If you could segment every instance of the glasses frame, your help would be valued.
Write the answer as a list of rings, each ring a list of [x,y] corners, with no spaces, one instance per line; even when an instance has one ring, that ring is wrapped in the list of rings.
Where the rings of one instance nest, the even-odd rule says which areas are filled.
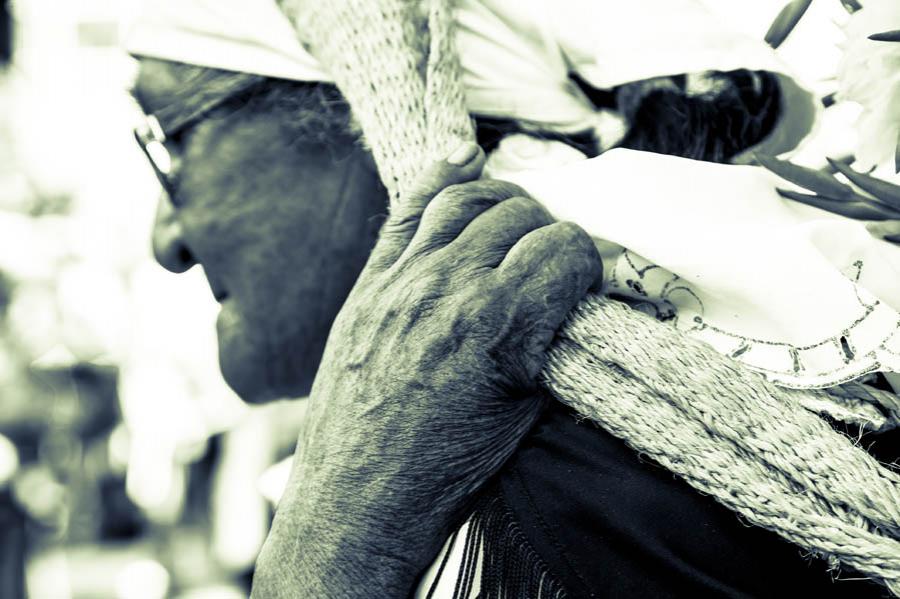
[[[143,120],[133,129],[134,138],[151,165],[157,178],[173,205],[178,206],[177,193],[180,162],[177,158],[178,154],[170,149],[169,142],[204,120],[211,112],[240,95],[245,94],[266,79],[262,76],[250,75],[234,75],[232,79],[218,86],[215,91],[201,90],[190,99],[190,106],[170,105],[156,112],[143,114]]]
[[[166,145],[167,137],[156,116],[152,114],[144,115],[144,121],[134,128],[134,136],[139,146],[150,163],[156,176],[165,192],[174,203],[176,195],[176,175],[177,171],[172,153]]]

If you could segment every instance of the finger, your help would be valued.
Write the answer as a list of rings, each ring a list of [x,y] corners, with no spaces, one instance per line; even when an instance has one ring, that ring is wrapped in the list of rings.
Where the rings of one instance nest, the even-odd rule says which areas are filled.
[[[526,196],[516,196],[498,203],[484,211],[467,225],[452,243],[442,249],[459,257],[473,267],[494,268],[502,262],[510,250],[524,236],[531,232],[554,222],[552,216],[535,200]]]
[[[538,229],[524,236],[510,251],[496,272],[497,284],[514,291],[512,310],[522,314],[521,328],[529,337],[521,341],[531,359],[529,363],[529,374],[535,376],[542,365],[543,353],[570,311],[602,277],[602,260],[590,236],[578,226],[569,222],[558,222]]]
[[[474,180],[480,177],[485,161],[484,154],[478,145],[471,142],[463,144],[445,160],[433,163],[406,191],[398,205],[392,207],[391,213],[382,228],[369,262],[370,268],[381,269],[389,268],[399,257],[409,244],[419,226],[420,219],[426,206],[440,191],[449,186]]]
[[[593,285],[602,278],[603,270],[601,257],[593,240],[587,232],[579,226],[571,222],[556,222],[535,230],[522,237],[512,248],[498,268],[498,274],[505,282],[516,285],[516,279],[526,279],[532,281],[519,286],[523,289],[541,290],[548,284],[553,284],[568,274],[576,277],[570,281],[573,296],[572,305]]]
[[[425,208],[419,228],[410,246],[410,251],[428,251],[442,247],[457,238],[462,231],[477,217],[490,208],[503,201],[514,197],[528,195],[518,185],[504,181],[486,179],[447,187]]]

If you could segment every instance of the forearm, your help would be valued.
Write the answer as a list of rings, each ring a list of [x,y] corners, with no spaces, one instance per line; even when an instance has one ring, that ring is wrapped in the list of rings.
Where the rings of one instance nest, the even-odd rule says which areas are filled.
[[[366,427],[347,426],[331,443],[315,443],[319,432],[314,423],[329,418],[329,404],[313,396],[305,429],[298,444],[291,476],[280,501],[272,527],[258,560],[252,595],[257,599],[307,597],[337,598],[406,597],[411,593],[421,572],[432,557],[428,550],[431,545],[439,546],[441,531],[435,530],[433,543],[422,532],[431,528],[412,516],[425,501],[398,472],[380,463],[385,454],[378,449],[386,444],[373,430],[368,436],[369,443],[354,443],[352,452],[344,443],[363,433]]]
[[[252,596],[258,599],[307,597],[348,599],[376,597],[408,597],[422,569],[416,564],[429,556],[397,554],[398,540],[390,538],[385,526],[375,524],[338,505],[330,505],[325,502],[314,503],[300,499],[296,504],[282,504],[257,563]],[[401,545],[402,550],[412,552],[419,549]]]
[[[300,597],[314,597],[326,599],[367,599],[371,597],[396,597],[401,598],[409,596],[417,578],[404,568],[398,568],[394,560],[381,557],[375,552],[351,552],[338,548],[330,552],[325,549],[321,537],[303,536],[309,542],[298,548],[301,554],[290,555],[273,548],[269,542],[258,562],[254,578],[252,597],[256,599],[292,599]]]

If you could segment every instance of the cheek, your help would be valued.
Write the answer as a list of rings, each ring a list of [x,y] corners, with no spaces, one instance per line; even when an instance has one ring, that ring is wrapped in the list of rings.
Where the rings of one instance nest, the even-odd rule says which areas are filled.
[[[370,170],[366,169],[358,157],[334,164],[320,155],[305,156],[302,151],[271,138],[233,137],[222,136],[212,145],[187,180],[192,192],[189,205],[184,208],[183,220],[191,231],[197,256],[212,276],[220,276],[245,321],[245,330],[274,338],[306,336],[311,343],[326,336],[333,317],[345,300],[374,243],[380,221],[377,215],[385,210],[383,190]]]
[[[264,193],[255,189],[254,208],[231,213],[235,217],[219,227],[221,237],[209,241],[216,244],[219,267],[242,313],[270,335],[277,336],[286,334],[307,336],[312,344],[325,337],[332,321],[365,263],[374,241],[377,224],[357,207],[342,206],[332,192],[330,201],[295,193],[292,197],[283,189],[269,187]]]

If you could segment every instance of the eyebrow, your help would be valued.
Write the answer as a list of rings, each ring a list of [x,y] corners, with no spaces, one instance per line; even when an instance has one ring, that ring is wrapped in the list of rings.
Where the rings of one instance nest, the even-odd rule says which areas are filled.
[[[247,74],[242,76],[226,78],[216,81],[214,85],[209,83],[193,86],[193,90],[189,93],[180,92],[175,94],[176,100],[152,112],[162,128],[164,132],[171,135],[193,123],[211,111],[228,101],[256,87],[266,79],[264,76]],[[141,107],[146,107],[141,97],[139,79],[130,85],[127,91]]]

